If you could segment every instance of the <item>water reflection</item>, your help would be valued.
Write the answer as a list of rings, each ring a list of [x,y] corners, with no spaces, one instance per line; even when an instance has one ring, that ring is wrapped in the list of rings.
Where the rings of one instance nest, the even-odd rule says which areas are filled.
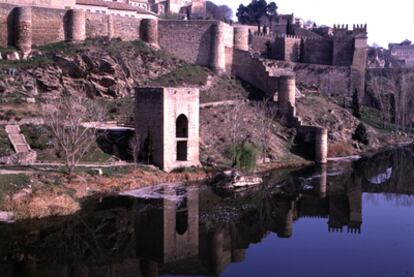
[[[325,166],[310,168],[284,175],[279,172],[267,175],[267,185],[262,190],[232,197],[222,197],[204,185],[176,186],[168,185],[153,187],[137,192],[131,192],[124,195],[86,202],[81,213],[75,216],[53,218],[0,226],[0,276],[9,277],[26,276],[37,277],[60,276],[64,277],[127,276],[192,275],[220,275],[231,263],[242,263],[251,244],[260,242],[266,237],[273,234],[282,239],[294,240],[295,222],[303,219],[314,220],[322,224],[327,223],[326,229],[330,232],[342,232],[351,236],[359,236],[364,233],[362,212],[363,206],[363,194],[370,201],[375,201],[377,193],[384,193],[395,202],[402,197],[405,206],[413,207],[414,181],[413,149],[407,148],[380,154],[350,164]]]

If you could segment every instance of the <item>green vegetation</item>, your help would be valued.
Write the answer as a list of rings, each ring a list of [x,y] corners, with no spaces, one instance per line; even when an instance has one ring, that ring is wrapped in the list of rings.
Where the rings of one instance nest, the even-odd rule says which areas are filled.
[[[360,123],[357,127],[354,134],[353,133],[352,139],[353,139],[362,143],[366,145],[370,144],[369,143],[369,136],[366,128],[364,124],[362,123]]]
[[[14,153],[13,148],[9,140],[6,132],[4,128],[2,127],[0,127],[0,157],[2,156],[6,156],[10,155]]]
[[[363,106],[361,108],[361,121],[383,133],[388,133],[400,129],[398,128],[400,127],[395,124],[389,123],[384,120],[380,110],[371,107]],[[411,132],[414,132],[414,128],[411,128],[407,131]]]
[[[7,174],[3,175],[0,175],[0,204],[2,204],[4,200],[4,199],[7,195],[16,191],[21,188],[26,186],[30,181],[29,177],[27,175],[21,174]]]
[[[174,70],[170,72],[151,81],[150,80],[150,85],[159,86],[168,86],[173,87],[185,85],[195,85],[200,86],[204,85],[207,81],[208,77],[210,73],[210,70],[204,67],[199,66],[195,65],[190,65],[186,64],[181,66]]]
[[[234,145],[230,145],[226,147],[226,156],[232,160],[232,167],[247,171],[254,171],[256,167],[257,156],[260,151],[256,146],[250,143],[243,142],[239,142]]]

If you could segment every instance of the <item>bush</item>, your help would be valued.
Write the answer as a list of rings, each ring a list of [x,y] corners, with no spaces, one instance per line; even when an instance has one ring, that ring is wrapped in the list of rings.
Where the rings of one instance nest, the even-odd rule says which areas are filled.
[[[364,124],[360,123],[357,127],[352,137],[352,139],[360,142],[366,145],[370,144],[369,143],[369,138],[368,134],[367,129]]]
[[[253,171],[256,167],[257,153],[259,152],[256,146],[252,144],[243,142],[239,142],[235,145],[231,145],[227,147],[226,153],[228,157],[232,159],[232,167],[247,171]]]

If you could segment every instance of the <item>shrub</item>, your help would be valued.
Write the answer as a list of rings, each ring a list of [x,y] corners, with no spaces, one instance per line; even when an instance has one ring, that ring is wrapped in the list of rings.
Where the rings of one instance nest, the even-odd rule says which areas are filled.
[[[352,137],[352,139],[360,142],[366,145],[370,144],[369,143],[369,138],[368,134],[367,129],[364,124],[360,123],[357,127]]]
[[[229,145],[226,150],[227,155],[232,161],[232,167],[247,171],[253,171],[256,167],[257,153],[259,152],[256,146],[252,144],[244,142],[239,142],[234,145]]]

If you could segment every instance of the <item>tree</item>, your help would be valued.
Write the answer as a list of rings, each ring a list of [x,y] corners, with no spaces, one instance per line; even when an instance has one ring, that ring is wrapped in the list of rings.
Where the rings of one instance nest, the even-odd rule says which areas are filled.
[[[242,115],[242,103],[241,99],[237,98],[239,99],[235,100],[233,105],[232,105],[228,111],[228,121],[229,121],[231,125],[230,132],[231,146],[232,166],[235,166],[237,163],[237,154],[238,146],[240,138],[240,134]]]
[[[357,127],[352,137],[352,139],[360,142],[366,145],[370,144],[369,143],[369,137],[368,132],[366,126],[362,123],[360,123]]]
[[[262,151],[262,156],[263,162],[264,164],[268,155],[268,150],[270,141],[270,137],[272,132],[272,127],[274,119],[275,119],[276,113],[271,104],[271,101],[267,98],[266,100],[260,101],[255,102],[254,107],[255,107],[256,117],[258,120],[258,125],[260,138],[260,142]]]
[[[359,90],[355,89],[352,98],[352,107],[353,115],[357,118],[359,119],[361,117],[360,112],[360,107],[359,100],[358,91]]]
[[[46,104],[42,107],[42,111],[44,122],[51,130],[54,137],[55,147],[61,152],[69,175],[71,175],[75,167],[96,142],[97,136],[104,135],[96,129],[106,117],[106,109],[100,105],[95,101],[83,97],[69,96],[63,96],[56,102],[51,102]]]
[[[136,165],[137,164],[139,160],[140,148],[140,136],[135,132],[133,136],[129,141],[129,149],[133,159],[133,161]]]
[[[230,7],[226,5],[222,5],[218,6],[213,3],[209,1],[206,4],[206,6],[208,17],[218,20],[228,23],[231,23],[232,21],[233,16],[233,12],[231,8]]]
[[[257,1],[252,1],[249,5],[245,6],[241,4],[238,9],[236,15],[238,19],[239,23],[246,24],[257,24],[259,33],[261,29],[261,20],[263,16],[267,16],[270,19],[277,15],[277,6],[275,2],[267,3],[266,0],[259,0]]]

